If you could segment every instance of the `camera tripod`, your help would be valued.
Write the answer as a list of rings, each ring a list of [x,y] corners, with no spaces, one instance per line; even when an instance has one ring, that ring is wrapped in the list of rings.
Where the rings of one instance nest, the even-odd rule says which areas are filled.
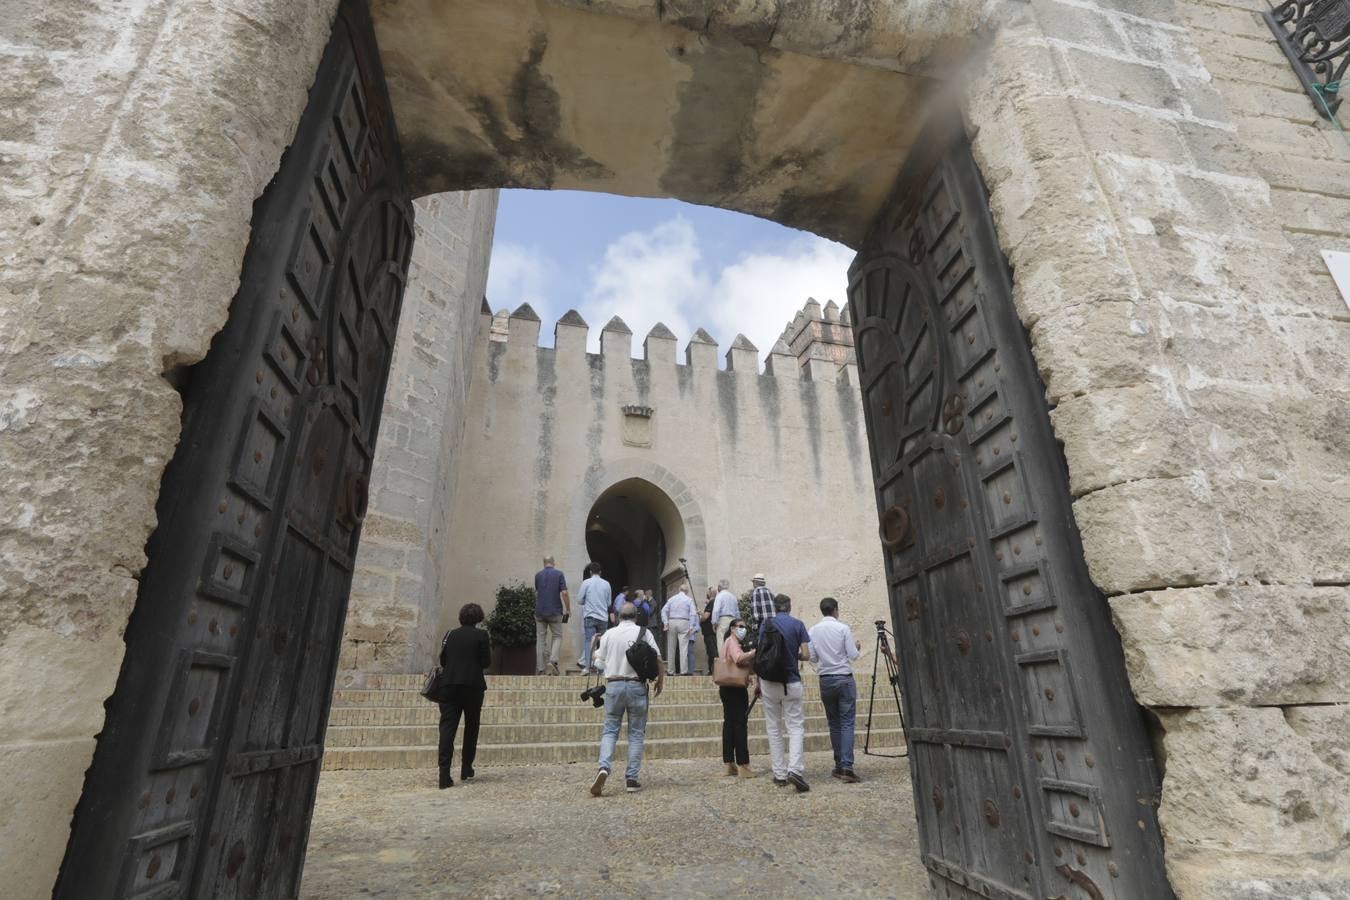
[[[876,643],[863,750],[864,755],[888,758],[904,758],[908,756],[908,739],[899,692],[900,671],[898,662],[890,645],[890,637],[885,620],[876,620]],[[883,657],[885,661],[887,678],[894,697],[902,731],[905,735],[906,749],[898,754],[890,754],[870,751],[870,741],[876,696],[878,663]]]

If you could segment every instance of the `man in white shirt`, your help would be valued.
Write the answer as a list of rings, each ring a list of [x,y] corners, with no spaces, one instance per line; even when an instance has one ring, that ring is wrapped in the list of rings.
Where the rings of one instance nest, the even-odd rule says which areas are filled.
[[[619,623],[599,637],[595,657],[606,675],[604,702],[605,717],[600,745],[598,771],[590,790],[593,796],[600,797],[608,776],[621,722],[626,712],[628,717],[627,736],[626,790],[631,793],[641,789],[638,779],[642,757],[648,711],[648,690],[646,682],[640,679],[627,658],[627,650],[640,638],[649,644],[654,652],[660,650],[650,631],[636,625],[637,610],[633,603],[627,602],[618,610]],[[655,696],[661,695],[664,682],[664,666],[660,665],[655,684]]]
[[[668,599],[661,612],[661,618],[666,631],[666,660],[672,675],[689,675],[686,654],[691,629],[697,628],[699,615],[697,607],[687,592],[689,585],[683,582],[676,593]]]
[[[733,619],[740,618],[739,603],[738,599],[729,589],[730,582],[726,579],[721,579],[718,584],[718,591],[714,599],[712,614],[712,621],[716,630],[716,642],[719,649],[727,639],[727,631]]]
[[[838,619],[838,603],[833,597],[826,597],[819,602],[823,619],[810,629],[810,658],[818,669],[821,700],[825,708],[835,765],[832,776],[846,783],[856,783],[860,780],[853,770],[856,702],[857,692],[851,662],[859,657],[862,644],[853,637],[850,627]]]

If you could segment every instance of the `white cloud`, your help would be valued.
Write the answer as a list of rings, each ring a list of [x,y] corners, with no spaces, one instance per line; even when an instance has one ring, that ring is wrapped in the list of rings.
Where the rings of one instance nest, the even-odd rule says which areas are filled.
[[[641,357],[643,339],[654,323],[663,322],[678,336],[681,351],[696,328],[704,327],[713,334],[723,355],[737,333],[744,333],[765,357],[784,327],[811,295],[822,301],[844,299],[847,268],[854,255],[850,249],[818,237],[804,236],[788,241],[776,250],[742,254],[735,262],[715,273],[709,271],[700,251],[697,233],[688,221],[679,216],[645,231],[627,233],[608,245],[601,263],[594,266],[581,313],[591,325],[591,351],[598,350],[600,331],[611,316],[620,315],[634,332],[633,353]]]
[[[492,248],[486,291],[494,312],[504,308],[514,311],[522,303],[528,302],[546,323],[557,318],[553,313],[554,301],[549,298],[549,286],[555,279],[557,270],[556,263],[536,248],[509,242],[495,242]]]
[[[738,333],[743,333],[759,350],[762,358],[766,356],[788,322],[811,296],[823,304],[832,299],[842,307],[846,298],[847,270],[854,254],[848,247],[817,237],[802,237],[777,252],[747,254],[720,272],[713,289],[710,302],[711,330],[725,349]]]
[[[600,332],[612,316],[619,315],[634,332],[633,351],[640,357],[643,338],[657,322],[664,322],[681,340],[681,345],[702,322],[698,312],[709,291],[709,279],[703,265],[695,231],[687,220],[677,217],[646,231],[625,233],[607,247],[602,261],[593,268],[582,312],[592,327],[590,335],[592,349],[598,349]]]

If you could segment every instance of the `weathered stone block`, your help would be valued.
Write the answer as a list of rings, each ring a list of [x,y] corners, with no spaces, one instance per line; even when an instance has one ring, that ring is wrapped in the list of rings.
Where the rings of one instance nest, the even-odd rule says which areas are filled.
[[[1127,301],[1104,300],[1094,302],[1090,297],[1086,302],[1061,305],[1058,311],[1036,318],[1029,328],[1033,352],[1045,383],[1048,402],[1054,404],[1071,395],[1136,384],[1151,380],[1151,370],[1161,363],[1153,328],[1140,304]],[[1029,279],[1038,286],[1043,276],[1038,273]],[[1018,310],[1034,302],[1023,297]],[[1034,301],[1038,307],[1045,301]],[[1023,285],[1029,291],[1033,286]]]
[[[1124,595],[1110,601],[1125,652],[1132,687],[1140,702],[1153,707],[1216,706],[1239,704],[1290,704],[1350,702],[1350,588],[1236,584]]]
[[[1075,496],[1113,484],[1147,478],[1169,478],[1182,475],[1194,468],[1195,459],[1187,440],[1185,414],[1177,396],[1164,385],[1151,381],[1145,383],[1096,391],[1063,399],[1050,413],[1057,437],[1064,445],[1066,457],[1072,461],[1070,468],[1070,489]]]
[[[1323,879],[1332,884],[1350,885],[1344,858],[1350,815],[1343,798],[1350,795],[1350,778],[1338,767],[1344,756],[1327,757],[1327,740],[1346,727],[1344,707],[1338,712],[1305,718],[1278,708],[1223,708],[1161,713],[1167,760],[1160,819],[1168,844],[1168,873],[1179,896],[1219,900],[1240,895],[1233,890],[1250,891],[1252,881],[1275,881],[1283,877],[1305,885]],[[1308,733],[1302,735],[1293,723],[1298,722]]]
[[[1073,509],[1083,540],[1085,554],[1093,580],[1107,595],[1172,586],[1188,586],[1225,580],[1230,572],[1225,531],[1216,509],[1212,489],[1203,475],[1195,474],[1179,478],[1141,480],[1107,487],[1076,500]]]

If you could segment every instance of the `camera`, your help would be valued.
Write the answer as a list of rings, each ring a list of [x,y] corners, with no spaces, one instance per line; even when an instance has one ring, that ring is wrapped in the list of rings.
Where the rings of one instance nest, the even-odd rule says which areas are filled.
[[[883,633],[887,631],[887,621],[883,619],[881,620],[875,620],[874,623],[878,632]]]
[[[606,690],[606,685],[602,683],[585,689],[580,693],[580,698],[583,702],[589,700],[595,708],[603,707],[604,702],[603,698]]]

